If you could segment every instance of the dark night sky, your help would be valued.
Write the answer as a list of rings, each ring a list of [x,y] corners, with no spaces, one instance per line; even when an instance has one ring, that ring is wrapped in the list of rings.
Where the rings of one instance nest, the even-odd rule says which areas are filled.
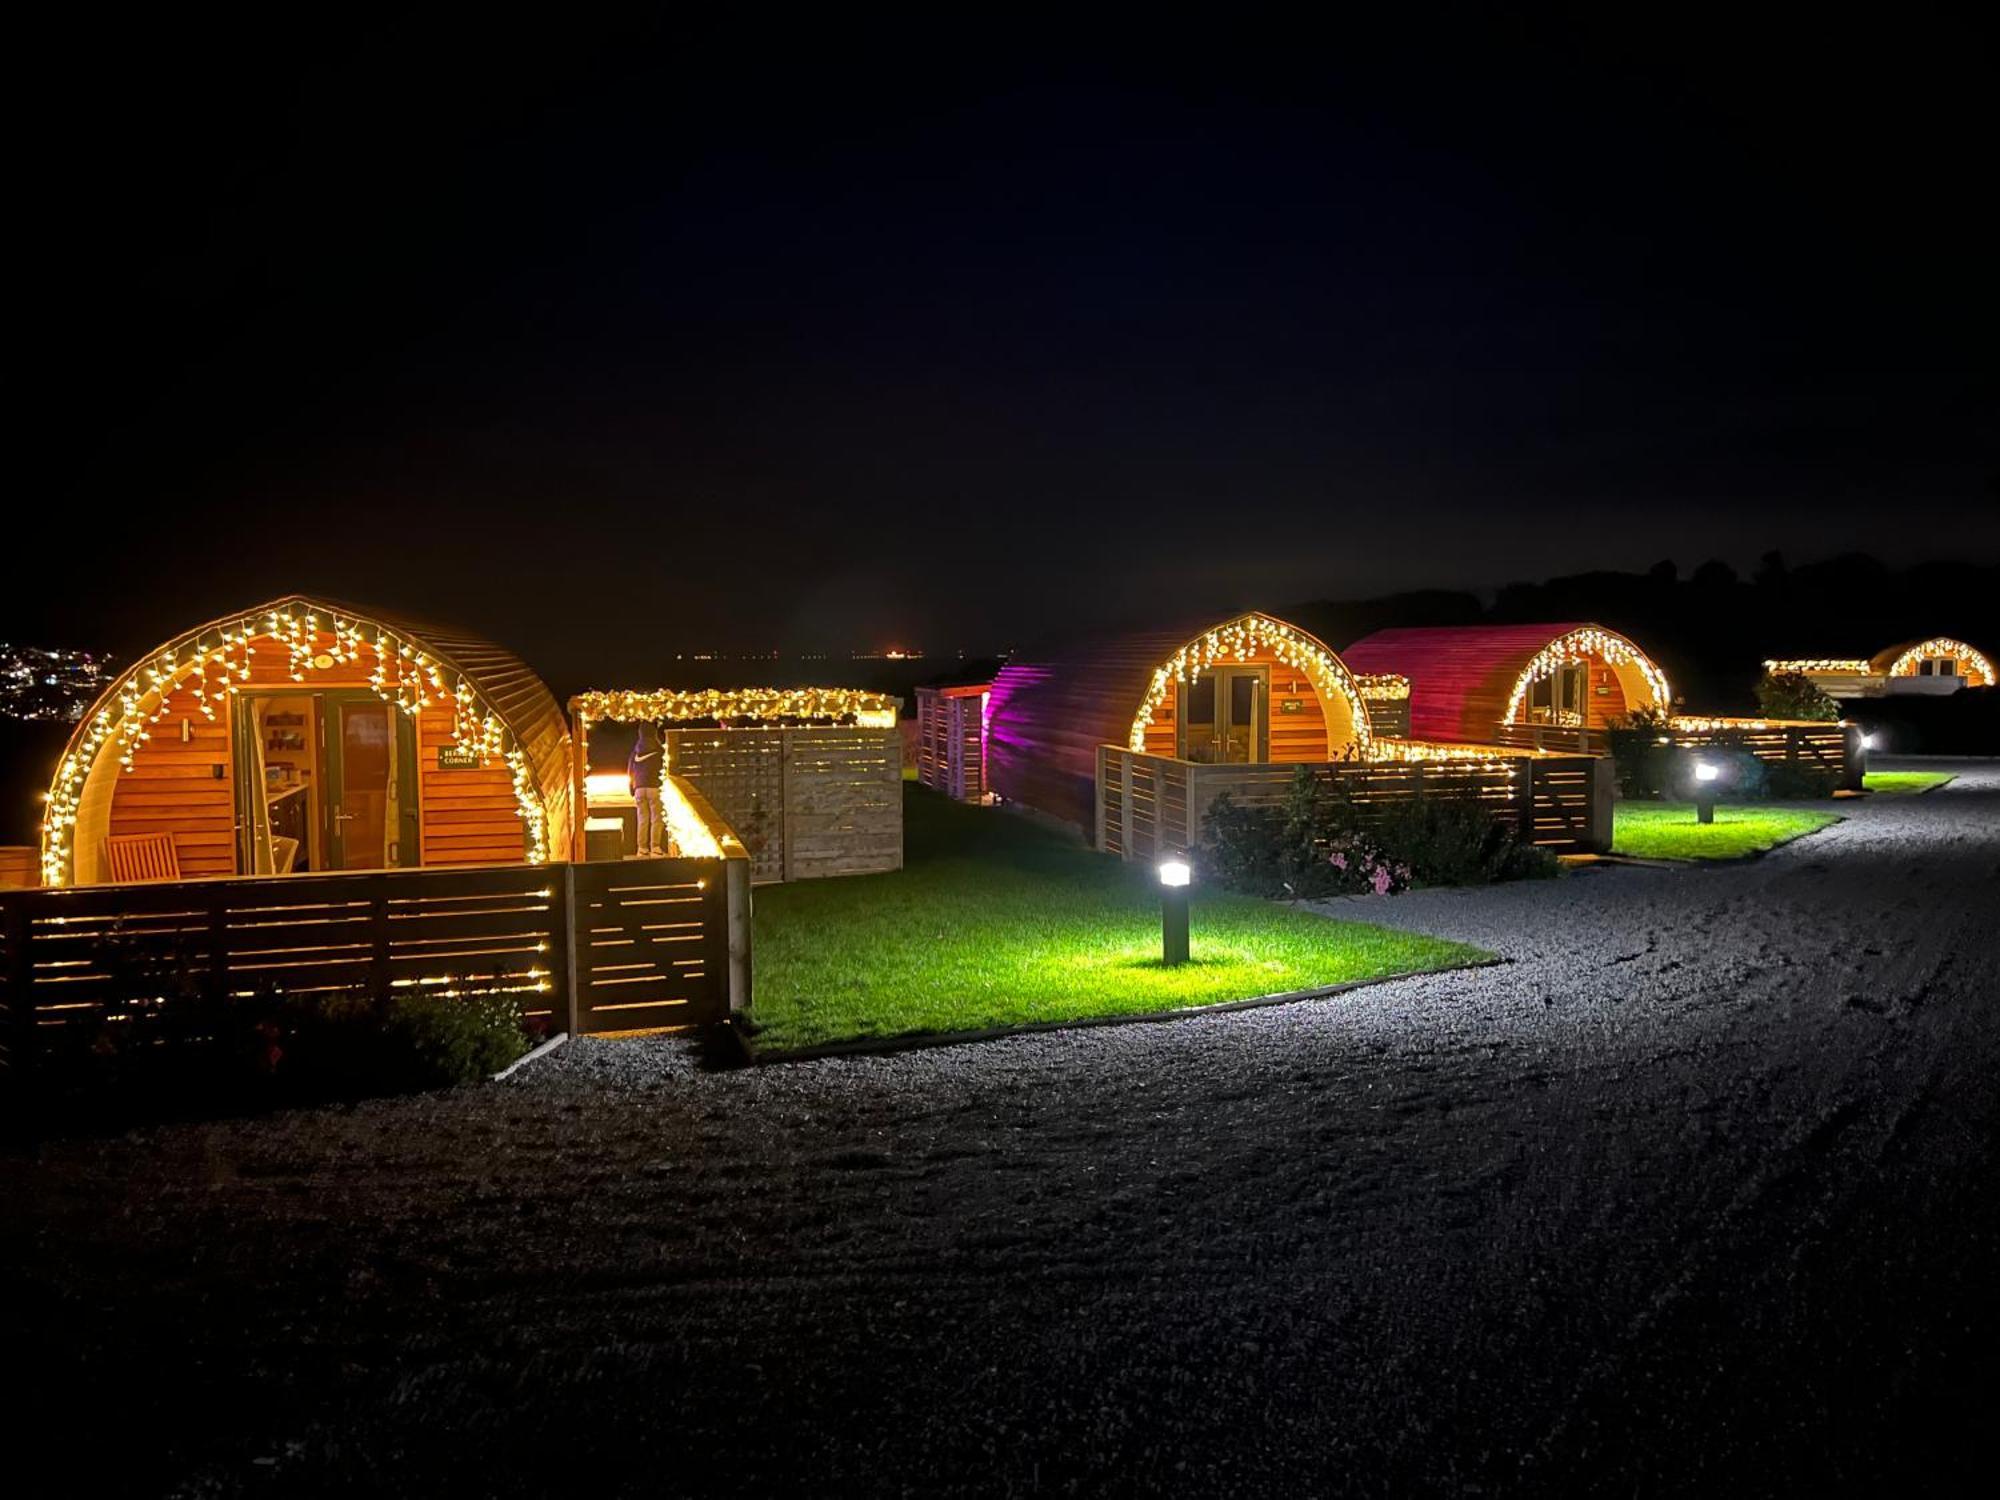
[[[694,30],[679,18],[557,33],[454,25],[253,33],[184,16],[151,33],[47,33],[20,55],[47,92],[20,206],[36,203],[29,395],[20,410],[27,554],[76,568],[10,567],[4,634],[140,647],[195,619],[299,587],[486,628],[559,677],[630,675],[658,650],[919,643],[984,648],[1107,618],[1438,585],[1479,587],[1587,568],[1871,550],[1897,564],[1947,554],[2000,563],[1991,92],[1985,41],[1899,8],[1869,34],[1724,25],[1615,33],[1424,9],[1406,32],[1309,35],[1246,15],[1229,30],[1027,35],[941,24],[802,32],[772,10],[754,31]]]

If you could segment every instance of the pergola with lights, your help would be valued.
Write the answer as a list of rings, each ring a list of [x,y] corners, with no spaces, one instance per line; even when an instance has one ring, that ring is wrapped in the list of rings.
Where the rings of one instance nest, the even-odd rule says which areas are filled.
[[[900,868],[902,857],[900,699],[856,688],[753,688],[691,690],[597,690],[571,698],[571,792],[579,808],[609,811],[629,804],[630,789],[622,773],[590,771],[590,733],[595,724],[654,725],[664,731],[667,775],[662,778],[662,812],[670,839],[678,853],[709,853],[711,821],[689,802],[691,789],[729,826],[749,852],[755,879],[769,881]],[[573,857],[585,859],[588,818],[577,819]]]

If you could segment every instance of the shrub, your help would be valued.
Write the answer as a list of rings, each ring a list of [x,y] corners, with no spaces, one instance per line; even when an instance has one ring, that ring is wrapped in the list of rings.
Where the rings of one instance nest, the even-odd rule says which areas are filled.
[[[1225,793],[1217,798],[1205,820],[1199,859],[1205,872],[1229,889],[1270,898],[1309,899],[1366,892],[1384,894],[1406,887],[1408,876],[1361,827],[1346,795],[1325,786],[1303,765],[1294,775],[1283,804],[1275,808],[1243,807]]]
[[[1429,797],[1390,808],[1378,829],[1384,842],[1417,883],[1429,885],[1487,884],[1502,880],[1551,877],[1559,871],[1559,863],[1551,852],[1521,842],[1478,803],[1462,798]]]
[[[1406,889],[1414,881],[1430,884],[1462,884],[1551,875],[1559,868],[1552,854],[1521,843],[1481,805],[1464,799],[1429,798],[1392,808],[1369,827],[1349,799],[1301,766],[1280,808],[1242,808],[1226,795],[1217,798],[1206,819],[1200,860],[1207,875],[1226,887],[1251,895],[1308,899],[1344,894],[1388,894]]]
[[[1674,772],[1675,750],[1671,743],[1661,743],[1670,737],[1670,714],[1658,709],[1642,709],[1632,712],[1608,730],[1619,794],[1628,799],[1659,798],[1668,788]]]
[[[45,1063],[56,1091],[80,1100],[113,1096],[132,1106],[205,1109],[304,1102],[442,1087],[486,1077],[521,1056],[529,1044],[515,1001],[506,997],[399,995],[380,1000],[358,993],[301,999],[261,991],[217,999],[182,978],[163,984],[152,976],[121,975],[120,996],[96,1028],[60,1028]]]
[[[1755,693],[1762,713],[1768,718],[1831,722],[1840,717],[1840,706],[1808,678],[1800,674],[1766,672],[1756,684]]]
[[[1835,772],[1822,766],[1793,762],[1779,762],[1765,766],[1762,788],[1764,796],[1780,800],[1812,800],[1832,797],[1837,789],[1839,779]]]

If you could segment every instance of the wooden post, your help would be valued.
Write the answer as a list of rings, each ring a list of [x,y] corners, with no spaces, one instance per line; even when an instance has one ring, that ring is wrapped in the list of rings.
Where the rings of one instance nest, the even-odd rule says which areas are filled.
[[[570,859],[581,862],[587,858],[587,784],[589,723],[587,717],[576,710],[576,700],[572,699],[571,705],[573,718],[572,743],[572,794]]]
[[[368,876],[369,913],[371,946],[370,975],[370,997],[379,1001],[387,999],[391,993],[389,894],[389,877],[385,875]]]
[[[1128,862],[1133,858],[1133,845],[1134,831],[1133,758],[1130,752],[1119,751],[1116,756],[1120,789],[1121,838],[1121,857]]]
[[[1106,779],[1109,772],[1108,747],[1099,744],[1096,751],[1094,846],[1100,853],[1106,850]]]
[[[723,863],[727,902],[726,912],[728,939],[727,943],[728,965],[726,1004],[729,1014],[736,1014],[748,1009],[752,999],[752,938],[753,898],[750,863],[745,855],[726,857]]]
[[[7,1034],[6,1121],[9,1132],[24,1140],[33,1141],[37,1112],[38,1062],[35,1017],[36,1001],[31,984],[28,904],[20,900],[0,901],[0,922],[4,922],[6,958],[4,997],[10,1026]]]
[[[552,956],[552,978],[558,989],[552,1007],[554,1018],[571,1037],[582,1035],[584,959],[579,950],[577,912],[577,867],[575,863],[564,863],[556,869],[552,890],[553,899],[551,927],[556,951]]]
[[[1590,801],[1590,825],[1588,835],[1589,852],[1606,853],[1611,851],[1614,836],[1616,769],[1614,760],[1607,756],[1591,760]]]

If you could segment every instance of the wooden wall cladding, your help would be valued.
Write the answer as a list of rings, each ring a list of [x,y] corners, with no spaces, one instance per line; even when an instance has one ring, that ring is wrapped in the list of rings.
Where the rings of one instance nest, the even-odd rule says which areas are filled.
[[[749,850],[753,880],[767,882],[881,872],[901,868],[903,856],[901,737],[897,728],[833,727],[674,729],[666,735],[669,769],[692,784]]]
[[[314,671],[305,685],[292,682],[281,653],[273,649],[254,658],[250,679],[238,683],[212,720],[203,715],[193,683],[183,684],[168,697],[168,714],[152,727],[152,736],[134,749],[132,769],[115,773],[107,830],[110,836],[165,832],[173,834],[184,878],[238,874],[235,823],[235,770],[231,715],[242,710],[240,695],[368,690],[369,668],[357,662]],[[448,709],[430,708],[419,714],[419,808],[423,865],[480,865],[521,862],[528,847],[508,765],[497,759],[473,769],[441,769],[437,751],[451,744],[452,716]]]
[[[1261,668],[1268,672],[1269,764],[1317,763],[1335,757],[1348,747],[1345,735],[1339,746],[1328,746],[1328,714],[1314,686],[1303,672],[1270,656],[1255,656],[1241,660],[1234,658],[1219,665]],[[1183,685],[1173,684],[1145,728],[1145,753],[1170,757],[1176,754],[1178,699]],[[1297,705],[1288,712],[1285,704]]]

